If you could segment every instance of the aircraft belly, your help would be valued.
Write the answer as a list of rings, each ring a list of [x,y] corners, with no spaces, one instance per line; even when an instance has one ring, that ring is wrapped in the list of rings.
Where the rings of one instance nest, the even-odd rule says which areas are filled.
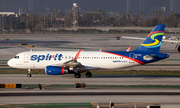
[[[96,60],[89,62],[82,62],[83,66],[85,64],[93,65],[93,66],[98,68],[99,69],[118,69],[126,67],[130,67],[135,66],[140,64],[135,62],[131,63],[130,64],[129,59],[124,59],[126,60]]]
[[[108,64],[99,66],[99,68],[106,69],[119,69],[127,67],[130,67],[135,66],[140,64],[137,63],[132,63],[134,64],[128,63],[118,63],[114,64],[114,63],[109,64],[111,63]]]

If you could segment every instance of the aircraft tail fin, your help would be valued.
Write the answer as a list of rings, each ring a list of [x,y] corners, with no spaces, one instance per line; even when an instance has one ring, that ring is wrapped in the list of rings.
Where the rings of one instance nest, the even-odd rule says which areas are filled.
[[[161,46],[163,34],[164,34],[165,24],[158,24],[160,25],[156,25],[156,26],[147,37],[144,41],[135,51],[148,52],[159,52]]]

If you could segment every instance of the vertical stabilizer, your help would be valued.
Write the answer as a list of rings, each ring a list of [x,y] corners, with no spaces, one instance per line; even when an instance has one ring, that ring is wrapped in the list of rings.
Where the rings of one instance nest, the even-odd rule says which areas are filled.
[[[159,52],[161,46],[163,34],[164,34],[165,24],[160,24],[156,26],[147,37],[144,41],[135,51],[148,52]]]

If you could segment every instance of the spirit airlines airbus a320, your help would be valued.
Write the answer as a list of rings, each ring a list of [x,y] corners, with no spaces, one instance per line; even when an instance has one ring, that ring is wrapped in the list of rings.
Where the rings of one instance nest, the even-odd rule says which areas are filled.
[[[90,70],[103,69],[117,69],[131,67],[139,65],[142,65],[164,59],[169,57],[169,55],[167,54],[159,53],[160,48],[164,32],[165,26],[164,24],[161,25],[157,25],[151,32],[144,41],[136,50],[132,51],[81,51],[81,48],[78,52],[72,51],[32,51],[22,52],[18,54],[13,58],[8,61],[8,65],[15,68],[26,69],[29,71],[27,76],[31,78],[31,70],[34,69],[45,69],[46,74],[51,75],[53,75],[74,74],[75,79],[76,78],[80,78],[82,72],[86,72],[86,77],[91,77],[92,75],[90,71],[89,73]]]

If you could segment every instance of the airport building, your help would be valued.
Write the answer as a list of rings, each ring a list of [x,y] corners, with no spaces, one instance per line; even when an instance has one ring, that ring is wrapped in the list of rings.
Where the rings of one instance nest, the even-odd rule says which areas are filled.
[[[0,28],[12,29],[13,28],[19,28],[20,26],[20,16],[19,15],[14,13],[15,12],[0,12]]]

